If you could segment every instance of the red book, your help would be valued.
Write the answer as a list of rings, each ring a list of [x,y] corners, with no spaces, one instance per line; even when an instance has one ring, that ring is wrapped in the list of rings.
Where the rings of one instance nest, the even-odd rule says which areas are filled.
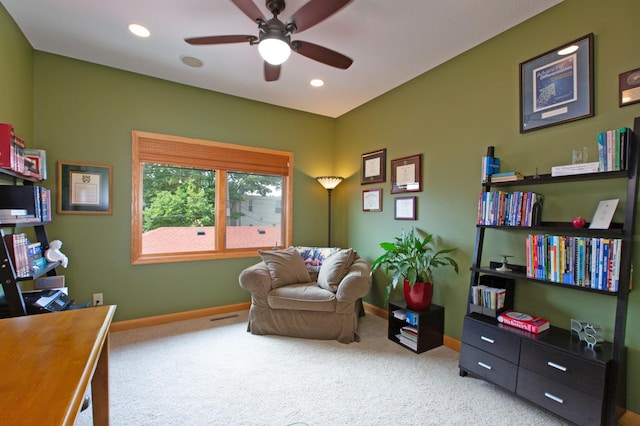
[[[539,333],[548,329],[550,325],[549,321],[543,318],[511,310],[503,313],[498,316],[498,321],[504,324],[519,328],[532,333]]]

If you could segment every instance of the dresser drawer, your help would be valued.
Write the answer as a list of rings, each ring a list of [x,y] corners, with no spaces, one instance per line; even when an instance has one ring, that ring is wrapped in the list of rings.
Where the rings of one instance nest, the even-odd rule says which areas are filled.
[[[515,392],[516,387],[517,369],[516,365],[467,344],[463,343],[461,349],[459,364],[460,368],[476,376],[487,380],[512,392]]]
[[[521,346],[520,366],[548,378],[596,398],[602,400],[606,386],[606,364],[589,360],[569,353],[561,351],[524,339]]]
[[[515,335],[496,327],[468,317],[464,319],[462,338],[462,342],[490,353],[513,363],[518,363],[520,351],[520,336]]]
[[[603,408],[603,400],[589,396],[577,390],[561,384],[550,379],[530,371],[521,367],[518,372],[518,380],[516,394],[568,420],[573,423],[581,425],[600,425]]]

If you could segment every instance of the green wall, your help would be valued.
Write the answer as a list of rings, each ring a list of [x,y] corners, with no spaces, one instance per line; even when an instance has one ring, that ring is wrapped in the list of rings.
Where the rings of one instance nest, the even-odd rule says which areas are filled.
[[[8,14],[4,6],[0,3],[0,57],[3,58],[0,68],[0,123],[9,123],[14,125],[17,133],[27,140],[31,140],[33,133],[33,63],[34,51],[18,27]]]
[[[435,234],[445,246],[459,247],[456,257],[462,268],[457,276],[453,271],[438,271],[434,302],[446,306],[445,335],[460,339],[465,309],[476,230],[478,195],[480,191],[480,160],[489,145],[496,146],[496,155],[501,158],[503,171],[516,170],[524,174],[549,173],[552,165],[570,164],[572,148],[589,146],[596,156],[596,135],[598,131],[633,125],[633,118],[640,115],[640,104],[618,108],[618,74],[640,66],[640,48],[634,31],[640,11],[640,2],[625,1],[566,0],[557,6],[492,39],[337,119],[336,172],[351,177],[334,192],[344,207],[338,221],[342,231],[348,233],[350,245],[357,248],[362,256],[373,259],[382,253],[378,242],[391,240],[404,228],[414,226]],[[595,117],[523,134],[519,134],[519,63],[591,32],[595,34]],[[615,298],[520,282],[516,292],[516,307],[547,317],[556,325],[569,328],[570,318],[586,319],[602,324],[608,337],[612,334]],[[423,191],[418,194],[418,220],[413,222],[393,220],[393,199],[389,183],[360,186],[359,173],[361,154],[386,147],[388,160],[423,153]],[[624,197],[625,183],[609,181],[605,184],[575,184],[536,188],[546,196],[543,220],[569,220],[578,214],[590,219],[599,199]],[[523,236],[496,231],[487,233],[483,262],[499,259],[502,252],[515,255],[514,263],[524,264]],[[640,336],[635,331],[640,325],[640,295],[635,291],[630,296],[626,342],[629,349],[629,378],[640,376]],[[360,197],[361,189],[383,187],[383,212],[362,213]],[[381,307],[384,287],[389,280],[381,272],[374,277],[374,288],[366,300]],[[640,413],[640,381],[629,380],[629,407]],[[640,282],[640,250],[636,237],[634,263],[636,267],[634,282]]]
[[[55,165],[58,160],[110,164],[114,167],[114,210],[111,216],[55,215],[48,236],[61,239],[71,264],[64,272],[73,296],[79,301],[89,300],[93,292],[104,292],[105,303],[118,305],[116,321],[248,301],[249,297],[237,284],[238,273],[257,258],[130,266],[131,130],[138,130],[294,151],[294,244],[326,245],[326,192],[312,177],[334,173],[347,178],[333,193],[334,244],[355,247],[363,257],[372,259],[380,254],[378,242],[390,240],[404,227],[415,226],[434,233],[443,245],[456,246],[461,272],[438,271],[435,302],[446,307],[446,335],[460,339],[474,239],[481,156],[493,144],[505,170],[516,170],[527,174],[548,172],[552,165],[569,163],[573,147],[594,146],[597,131],[632,124],[634,116],[640,116],[640,104],[619,108],[617,104],[617,74],[639,67],[640,51],[632,31],[640,11],[639,1],[566,0],[559,5],[502,34],[337,119],[290,110],[40,52],[34,52],[4,9],[0,6],[0,53],[14,65],[0,68],[0,92],[16,103],[0,105],[0,122],[13,122],[32,146],[47,149],[51,177],[46,185],[55,192]],[[520,135],[518,131],[518,63],[592,31],[595,35],[595,117]],[[360,186],[359,179],[361,154],[386,147],[388,159],[423,153],[423,191],[418,194],[418,221],[393,221],[393,198],[388,184]],[[611,333],[613,298],[519,283],[516,296],[516,307],[549,317],[554,324],[567,326],[571,317],[601,322],[607,334]],[[608,185],[577,184],[543,189],[550,202],[545,205],[544,217],[568,219],[578,215],[590,217],[599,198],[623,196]],[[629,379],[640,375],[640,336],[633,332],[640,323],[640,297],[632,291],[628,317]],[[523,262],[521,240],[500,232],[488,238],[484,259],[491,260],[504,251],[517,255],[513,262]],[[361,212],[361,189],[383,187],[383,212]],[[628,408],[640,413],[640,382],[629,380]],[[367,301],[382,307],[382,289],[387,279],[378,273]],[[636,241],[634,263],[639,265],[640,249]]]
[[[294,244],[325,244],[326,192],[312,177],[332,172],[333,142],[336,121],[328,118],[237,98],[37,51],[35,55],[35,130],[34,144],[48,151],[49,169],[54,170],[56,160],[109,164],[114,168],[113,216],[55,215],[53,225],[48,227],[50,238],[60,238],[64,244],[62,251],[70,257],[69,268],[64,273],[73,296],[80,301],[89,300],[92,293],[103,292],[106,304],[117,304],[116,320],[121,320],[249,301],[249,294],[238,286],[238,275],[244,267],[256,262],[257,258],[222,260],[131,266],[130,260],[131,182],[131,130],[138,130],[253,146],[294,151]]]

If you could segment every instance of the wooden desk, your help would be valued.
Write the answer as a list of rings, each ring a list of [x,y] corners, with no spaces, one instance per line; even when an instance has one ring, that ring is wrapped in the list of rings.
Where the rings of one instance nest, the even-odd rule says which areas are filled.
[[[109,425],[108,380],[109,329],[116,306],[99,307],[5,319],[0,320],[0,403],[1,423],[8,425],[73,425],[82,405],[85,394],[91,381],[94,425]]]

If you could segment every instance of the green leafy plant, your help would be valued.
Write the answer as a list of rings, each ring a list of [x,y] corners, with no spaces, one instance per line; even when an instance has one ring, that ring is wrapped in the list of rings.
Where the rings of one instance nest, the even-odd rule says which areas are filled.
[[[412,287],[418,282],[433,283],[432,271],[439,267],[452,266],[458,274],[458,265],[454,259],[447,255],[458,248],[449,248],[436,251],[433,245],[433,234],[426,233],[423,239],[418,235],[415,229],[411,228],[409,232],[402,231],[401,236],[395,238],[395,242],[383,242],[379,245],[385,252],[372,263],[371,274],[382,267],[386,274],[391,276],[392,281],[387,285],[385,295],[385,303],[388,303],[391,291],[396,288],[399,282],[406,279]]]

